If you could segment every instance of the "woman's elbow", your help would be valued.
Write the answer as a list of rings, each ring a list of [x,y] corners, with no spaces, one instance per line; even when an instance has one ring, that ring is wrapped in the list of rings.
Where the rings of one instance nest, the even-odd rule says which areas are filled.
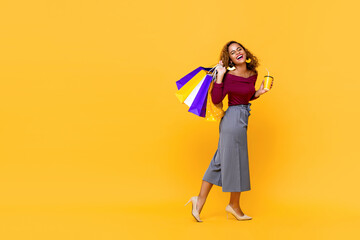
[[[221,100],[216,99],[212,99],[213,104],[217,105],[218,104],[222,102]]]

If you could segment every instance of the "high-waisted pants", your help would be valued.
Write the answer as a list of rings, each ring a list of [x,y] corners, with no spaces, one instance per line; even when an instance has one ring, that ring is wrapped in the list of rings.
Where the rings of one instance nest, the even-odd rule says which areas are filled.
[[[222,192],[235,192],[250,191],[250,178],[249,169],[248,152],[247,135],[248,119],[250,115],[250,107],[251,103],[244,105],[237,105],[229,106],[221,120],[219,126],[219,138],[218,147],[212,159],[208,168],[203,176],[203,180],[222,187]]]

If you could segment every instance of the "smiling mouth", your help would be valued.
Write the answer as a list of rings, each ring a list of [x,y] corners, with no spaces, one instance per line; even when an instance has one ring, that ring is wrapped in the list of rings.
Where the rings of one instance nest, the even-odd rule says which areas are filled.
[[[244,55],[240,55],[235,59],[239,60],[244,57],[242,56]]]

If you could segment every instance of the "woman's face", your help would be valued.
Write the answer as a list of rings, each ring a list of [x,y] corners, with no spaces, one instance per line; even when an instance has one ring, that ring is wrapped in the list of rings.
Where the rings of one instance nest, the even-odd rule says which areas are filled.
[[[246,53],[244,49],[238,44],[237,43],[233,43],[228,47],[230,59],[235,65],[237,64],[244,63],[246,60]]]

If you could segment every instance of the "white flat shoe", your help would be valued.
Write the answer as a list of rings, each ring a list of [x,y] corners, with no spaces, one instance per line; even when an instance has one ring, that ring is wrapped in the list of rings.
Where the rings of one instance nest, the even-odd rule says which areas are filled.
[[[189,201],[184,205],[186,206],[191,200],[192,202],[192,214],[195,219],[199,222],[203,222],[200,218],[198,210],[196,208],[198,197],[199,196],[195,196],[191,197]]]
[[[238,220],[249,220],[253,218],[251,217],[250,217],[244,214],[243,216],[238,215],[230,205],[227,205],[225,211],[226,209],[227,214],[227,218],[228,218],[228,214],[230,213]]]

